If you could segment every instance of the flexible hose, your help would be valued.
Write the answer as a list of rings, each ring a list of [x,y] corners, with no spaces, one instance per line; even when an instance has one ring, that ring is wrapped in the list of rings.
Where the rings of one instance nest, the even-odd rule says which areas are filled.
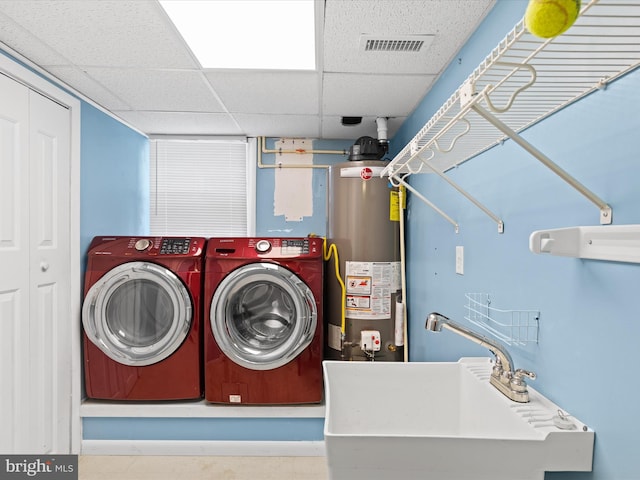
[[[323,240],[323,255],[324,261],[328,261],[333,255],[334,261],[336,278],[341,288],[341,296],[342,300],[341,305],[341,335],[343,341],[346,334],[346,320],[345,322],[346,314],[346,288],[340,274],[340,267],[338,251],[336,245],[332,243],[327,249],[327,241],[325,237]]]

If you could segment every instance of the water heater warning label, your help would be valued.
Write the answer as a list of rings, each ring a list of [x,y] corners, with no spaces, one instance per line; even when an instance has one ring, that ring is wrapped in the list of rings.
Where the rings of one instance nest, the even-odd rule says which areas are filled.
[[[348,284],[348,292],[351,293],[370,294],[371,292],[372,278],[369,276],[348,276],[347,280]]]
[[[361,310],[370,309],[371,305],[371,296],[363,296],[349,295],[349,293],[346,297],[346,305],[347,309],[351,308],[352,309],[359,309]]]
[[[400,267],[399,262],[346,262],[346,308],[345,317],[355,319],[386,319],[391,317],[391,295],[399,289],[399,275]]]

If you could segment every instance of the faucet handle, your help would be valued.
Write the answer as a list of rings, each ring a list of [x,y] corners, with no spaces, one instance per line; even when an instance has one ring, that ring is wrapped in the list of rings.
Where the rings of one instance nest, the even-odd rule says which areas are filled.
[[[536,373],[532,372],[521,369],[517,369],[513,374],[513,375],[509,382],[510,387],[513,392],[518,392],[523,394],[527,393],[527,385],[523,378],[525,376],[533,380],[536,378]]]
[[[499,356],[496,355],[494,360],[494,364],[492,370],[494,376],[499,378],[502,374],[504,371],[502,363]]]
[[[525,376],[531,379],[531,380],[535,380],[537,375],[533,372],[524,370],[525,369],[516,369],[515,373],[514,371],[514,376],[517,380],[522,381]]]

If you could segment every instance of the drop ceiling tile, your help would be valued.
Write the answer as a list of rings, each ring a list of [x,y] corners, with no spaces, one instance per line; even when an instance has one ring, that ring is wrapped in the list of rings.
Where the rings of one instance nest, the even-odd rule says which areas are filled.
[[[126,110],[131,109],[131,106],[105,88],[82,70],[76,67],[56,66],[45,68],[51,74],[83,95],[108,110]]]
[[[306,138],[320,138],[321,131],[320,124],[320,117],[311,115],[265,115],[243,114],[234,114],[234,118],[236,119],[245,135],[252,136],[283,137]]]
[[[225,105],[230,112],[264,114],[268,113],[279,114],[319,114],[319,104],[320,74],[316,72],[246,72],[211,71],[206,73],[207,78],[216,92],[224,99]]]
[[[66,59],[30,32],[22,27],[11,19],[1,13],[3,2],[0,2],[0,41],[22,55],[29,60],[38,65],[66,64]]]
[[[120,69],[96,68],[90,67],[84,69],[92,78],[118,97],[122,99],[134,109],[138,110],[157,111],[216,112],[225,112],[224,108],[217,99],[201,73],[193,71]]]
[[[328,61],[327,71],[334,72],[366,73],[370,72],[374,72],[378,74],[435,74],[439,73],[438,67],[442,67],[443,62],[433,62],[434,58],[432,52],[427,48],[418,52],[395,52],[355,51],[348,54],[334,56],[334,61]],[[335,61],[337,57],[341,61]]]
[[[157,2],[152,0],[108,0],[94,1],[62,0],[2,0],[0,4],[0,11],[33,33],[43,42],[66,58],[70,63],[78,65],[104,65],[132,67],[194,68],[197,64]],[[60,19],[65,22],[61,29]]]
[[[413,73],[440,74],[494,4],[495,0],[375,0],[352,0],[348,1],[328,0],[326,4],[324,31],[324,69],[329,72],[368,72],[406,74]],[[360,47],[360,38],[362,34],[385,38],[394,38],[400,35],[412,35],[421,34],[434,36],[432,44],[424,50],[416,53],[363,52]]]
[[[351,116],[363,116],[367,115],[393,117],[407,116],[423,98],[434,80],[433,76],[362,75],[356,74],[325,74],[323,84],[323,114],[328,115]]]
[[[243,134],[234,120],[228,114],[206,113],[160,112],[120,111],[113,112],[128,123],[149,135],[157,134],[162,135],[239,135]]]

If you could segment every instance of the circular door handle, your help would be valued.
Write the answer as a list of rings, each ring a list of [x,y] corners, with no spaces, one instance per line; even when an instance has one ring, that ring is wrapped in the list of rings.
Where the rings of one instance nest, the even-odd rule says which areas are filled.
[[[41,262],[40,267],[40,268],[42,272],[46,272],[49,268],[49,264],[46,262]]]

